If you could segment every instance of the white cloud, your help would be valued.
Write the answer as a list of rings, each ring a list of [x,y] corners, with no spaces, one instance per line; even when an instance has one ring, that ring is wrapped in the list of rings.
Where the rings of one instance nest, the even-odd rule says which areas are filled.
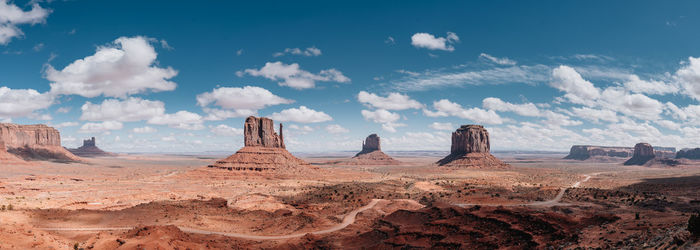
[[[362,116],[367,120],[372,121],[376,123],[392,123],[398,121],[401,117],[399,114],[390,112],[390,111],[383,109],[379,109],[374,111],[364,110],[361,111]]]
[[[51,93],[58,94],[74,94],[90,98],[100,96],[124,98],[128,95],[141,93],[149,91],[157,92],[162,91],[170,91],[176,89],[176,83],[168,80],[177,75],[177,71],[171,68],[158,68],[156,64],[157,53],[150,43],[151,39],[143,37],[120,37],[110,45],[98,47],[96,54],[75,61],[61,70],[56,70],[50,64],[44,74],[51,83]]]
[[[57,109],[56,112],[57,113],[69,113],[72,108],[73,107],[61,107]]]
[[[676,93],[679,91],[678,87],[672,84],[666,83],[662,81],[653,81],[655,80],[648,81],[642,80],[636,75],[629,75],[628,80],[624,83],[624,87],[628,90],[634,93],[640,93],[662,95]]]
[[[489,110],[501,111],[506,112],[513,112],[519,115],[524,116],[530,116],[534,117],[542,115],[540,111],[535,104],[532,103],[516,104],[505,102],[498,98],[492,97],[488,97],[490,98],[485,98],[482,102],[483,107]]]
[[[78,126],[80,124],[76,122],[62,122],[62,123],[51,125],[49,125],[55,128],[59,128],[70,127]]]
[[[279,62],[268,62],[260,69],[246,69],[246,70],[237,72],[238,75],[248,74],[252,76],[260,76],[275,81],[280,81],[277,83],[281,86],[286,86],[298,89],[314,88],[316,81],[333,82],[345,83],[351,80],[345,76],[341,72],[335,69],[322,70],[317,75],[301,69],[298,63],[286,64]]]
[[[357,97],[359,102],[367,104],[375,108],[381,109],[392,110],[419,109],[424,108],[424,105],[417,101],[410,98],[409,96],[398,93],[391,93],[386,97],[382,97],[375,94],[366,92],[364,91],[360,91]]]
[[[654,122],[657,123],[657,124],[668,129],[675,130],[680,130],[681,126],[681,125],[675,122],[668,120],[659,120]]]
[[[100,104],[94,104],[90,102],[86,102],[81,108],[82,111],[81,120],[96,121],[113,121],[130,122],[143,120],[147,120],[156,116],[162,115],[165,111],[165,106],[163,102],[159,101],[143,100],[143,99],[131,97],[125,100],[111,99],[106,99]]]
[[[562,65],[552,70],[552,80],[549,85],[566,93],[564,97],[573,103],[582,104],[590,104],[592,99],[594,100],[600,97],[600,91],[591,82],[584,80],[580,74],[574,69],[568,66]]]
[[[485,53],[481,53],[479,57],[480,58],[482,58],[494,63],[501,65],[513,65],[517,64],[517,62],[508,58],[501,58],[495,57],[491,55]]]
[[[458,36],[452,32],[447,32],[447,37],[437,37],[431,34],[427,33],[415,33],[411,38],[411,43],[414,47],[419,48],[425,48],[431,50],[435,50],[454,51],[454,47],[453,44],[460,41]]]
[[[131,130],[135,133],[141,134],[152,133],[158,132],[157,131],[157,129],[147,126],[143,127],[138,127]]]
[[[345,128],[340,125],[336,124],[333,124],[326,126],[326,128],[325,128],[328,133],[335,134],[340,134],[349,133],[350,131],[349,129]]]
[[[544,115],[547,119],[543,122],[546,124],[552,126],[572,126],[581,125],[582,123],[581,121],[575,120],[571,120],[569,116],[551,111],[548,110],[544,112]]]
[[[468,85],[490,85],[516,83],[522,83],[534,85],[547,81],[551,78],[551,70],[548,66],[540,65],[529,66],[525,65],[520,66],[502,67],[496,67],[485,69],[464,69],[460,67],[456,67],[457,70],[450,68],[449,71],[445,69],[439,70],[429,70],[421,73],[409,74],[400,79],[391,82],[393,88],[402,92],[409,91],[423,91],[431,89],[449,87],[456,87]]]
[[[384,43],[392,45],[396,44],[395,39],[391,36],[389,36],[384,42]]]
[[[93,123],[89,122],[84,124],[78,131],[80,133],[89,133],[93,134],[98,133],[103,133],[108,132],[112,130],[120,130],[123,128],[123,124],[121,122],[111,121],[103,121],[105,122],[97,123]]]
[[[280,112],[276,112],[270,115],[270,119],[287,122],[288,121],[302,123],[316,123],[330,121],[332,120],[332,117],[327,114],[323,112],[310,109],[305,106],[301,106],[298,108],[292,108],[283,110]]]
[[[381,126],[383,130],[391,133],[395,133],[397,132],[396,128],[399,127],[404,127],[408,125],[401,123],[395,123],[389,122],[391,123],[385,123]]]
[[[28,11],[23,10],[16,5],[6,0],[0,0],[0,45],[7,45],[13,38],[23,36],[24,33],[16,26],[30,23],[32,25],[40,23],[44,23],[51,11],[43,8],[38,3],[32,3],[32,8]]]
[[[445,123],[433,122],[433,123],[429,125],[429,127],[435,130],[442,130],[451,131],[455,129],[453,124],[451,123]]]
[[[442,99],[433,103],[433,108],[437,111],[432,111],[425,109],[423,111],[426,116],[433,117],[442,117],[453,116],[461,118],[470,120],[477,123],[484,124],[502,124],[504,121],[499,115],[492,110],[487,111],[479,108],[464,109],[460,104],[454,103],[446,99]]]
[[[149,124],[162,125],[166,125],[170,127],[175,128],[190,130],[199,130],[204,128],[203,123],[203,118],[198,114],[186,111],[179,111],[172,114],[162,114],[151,118],[146,122]]]
[[[243,135],[243,129],[231,127],[223,124],[219,124],[221,125],[214,126],[210,126],[210,132],[211,132],[217,135],[224,136],[236,136]]]
[[[35,111],[45,109],[52,105],[54,100],[53,96],[47,93],[40,93],[33,89],[11,89],[7,87],[0,87],[0,118],[7,118],[31,116]]]
[[[601,106],[610,108],[623,114],[641,119],[650,120],[658,119],[664,108],[664,104],[656,100],[641,94],[630,94],[619,88],[610,87],[604,90],[601,95]]]
[[[219,106],[227,110],[208,108],[203,109],[208,115],[206,120],[221,120],[236,117],[244,117],[256,114],[258,110],[268,106],[293,103],[294,101],[280,97],[263,88],[251,86],[246,86],[241,88],[231,87],[224,87],[213,89],[212,92],[207,92],[197,95],[196,99],[199,106],[205,107],[211,104]]]
[[[311,127],[307,125],[301,126],[294,124],[292,124],[287,127],[290,129],[295,130],[302,134],[307,134],[314,131],[315,130]]]
[[[322,54],[321,50],[315,47],[310,47],[305,49],[295,48],[287,48],[282,52],[278,52],[273,54],[274,57],[278,57],[283,56],[288,54],[295,55],[301,55],[309,57],[314,56],[319,56]]]
[[[165,142],[173,142],[177,140],[174,135],[169,135],[171,136],[162,137],[161,140]]]
[[[614,122],[618,121],[617,113],[613,111],[605,109],[596,109],[585,107],[578,108],[574,107],[576,108],[572,108],[572,112],[578,117],[597,123],[601,121]]]
[[[700,100],[700,58],[689,57],[689,61],[685,66],[680,68],[675,74],[675,76],[684,90],[684,94],[685,94],[697,100]]]

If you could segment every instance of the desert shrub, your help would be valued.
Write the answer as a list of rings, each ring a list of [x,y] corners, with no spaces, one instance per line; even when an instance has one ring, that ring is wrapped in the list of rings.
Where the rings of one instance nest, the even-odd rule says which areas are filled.
[[[696,237],[700,237],[700,212],[697,212],[699,213],[690,216],[688,223],[688,231]]]

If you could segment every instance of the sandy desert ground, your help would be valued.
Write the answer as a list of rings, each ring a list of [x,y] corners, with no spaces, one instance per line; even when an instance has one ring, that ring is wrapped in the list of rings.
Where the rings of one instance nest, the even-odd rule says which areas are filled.
[[[331,164],[343,159],[321,156],[305,157],[317,170],[276,174],[233,171],[205,167],[221,156],[122,155],[117,157],[89,158],[86,163],[58,163],[38,161],[27,165],[2,165],[0,180],[0,249],[71,249],[75,247],[87,249],[171,249],[310,248],[453,248],[482,249],[499,248],[520,249],[553,247],[558,248],[698,248],[686,229],[689,214],[700,208],[700,165],[675,168],[655,168],[624,166],[619,162],[600,162],[560,160],[561,156],[501,156],[513,168],[506,170],[449,169],[435,166],[436,157],[395,157],[403,164],[395,166],[347,166]]]

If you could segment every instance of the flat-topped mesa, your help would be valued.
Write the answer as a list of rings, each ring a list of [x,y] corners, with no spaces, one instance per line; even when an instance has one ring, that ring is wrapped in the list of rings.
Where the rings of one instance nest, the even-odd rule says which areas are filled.
[[[436,162],[441,166],[461,167],[472,168],[489,168],[502,169],[510,167],[490,153],[490,144],[488,131],[482,125],[463,125],[452,133],[452,137],[451,154]]]
[[[634,148],[632,147],[599,146],[592,145],[573,145],[570,150],[570,152],[564,159],[582,160],[586,160],[591,158],[600,159],[628,158],[633,156],[634,152]],[[675,147],[653,147],[655,156],[658,158],[671,158],[675,156]]]
[[[643,165],[655,158],[654,149],[649,143],[637,143],[634,148],[634,152],[633,157],[628,160],[623,164],[625,165]]]
[[[285,148],[283,136],[283,126],[281,123],[279,128],[280,134],[275,133],[273,120],[263,117],[257,117],[251,116],[246,119],[244,126],[244,146],[254,146],[274,148]]]
[[[22,125],[6,123],[0,123],[0,139],[8,152],[26,160],[47,160],[70,161],[80,161],[81,159],[71,153],[61,146],[61,140],[59,131],[51,127],[42,124],[34,125]]]
[[[281,123],[279,129],[280,134],[275,133],[274,128],[274,121],[268,118],[250,116],[245,120],[244,127],[244,147],[239,150],[234,154],[226,158],[217,161],[208,167],[231,170],[244,171],[275,171],[298,172],[307,169],[312,169],[309,164],[295,157],[285,149],[283,134],[283,126]]]
[[[76,155],[83,157],[89,157],[106,156],[110,156],[114,155],[114,154],[106,152],[102,150],[96,146],[96,141],[95,137],[91,137],[90,139],[83,140],[83,144],[81,147],[74,149],[67,149],[71,152]]]
[[[700,159],[700,148],[695,148],[691,149],[683,149],[677,152],[677,153],[675,157],[677,159],[685,158],[686,159]]]
[[[377,134],[371,134],[363,141],[362,150],[354,156],[347,164],[354,165],[397,165],[401,163],[388,155],[381,151],[381,147],[380,138]]]

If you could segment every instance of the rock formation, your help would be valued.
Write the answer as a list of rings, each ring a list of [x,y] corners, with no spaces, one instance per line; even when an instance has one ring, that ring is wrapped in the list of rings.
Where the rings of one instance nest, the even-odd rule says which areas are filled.
[[[8,152],[3,142],[0,137],[0,163],[6,163],[4,164],[13,163],[23,163],[24,161],[20,159],[16,156]]]
[[[381,151],[380,137],[375,134],[371,134],[363,141],[362,150],[354,156],[347,164],[354,165],[397,165],[401,163]]]
[[[489,135],[486,129],[480,125],[463,125],[452,133],[452,139],[451,154],[437,162],[441,166],[456,167],[479,168],[496,168],[500,169],[510,167],[498,159],[490,153],[490,146]]]
[[[309,164],[295,157],[285,149],[283,134],[283,127],[280,123],[280,134],[275,133],[273,120],[268,118],[249,116],[244,123],[244,147],[232,155],[224,159],[218,161],[209,167],[243,171],[260,171],[281,170],[283,171],[297,169],[310,166]]]
[[[61,146],[60,134],[58,130],[44,125],[21,125],[5,123],[0,123],[0,138],[8,152],[27,160],[45,160],[68,161],[80,161],[80,158],[76,156]]]
[[[570,152],[564,159],[585,160],[592,158],[628,158],[633,156],[634,152],[634,148],[630,147],[618,147],[604,146],[582,145],[575,145],[571,147]],[[671,147],[653,147],[656,157],[663,158],[669,158],[675,156],[675,148]]]
[[[700,159],[700,148],[695,148],[693,149],[683,149],[678,152],[677,153],[675,157],[675,158],[679,159],[683,158],[688,159]]]
[[[643,165],[655,158],[654,149],[650,144],[646,143],[637,143],[634,148],[634,152],[633,157],[628,160],[623,164],[625,165]]]
[[[92,139],[83,140],[83,144],[81,147],[74,149],[68,149],[69,151],[78,156],[83,157],[88,157],[109,156],[113,156],[114,154],[106,152],[102,150],[96,146],[96,141],[95,137],[90,138]]]

